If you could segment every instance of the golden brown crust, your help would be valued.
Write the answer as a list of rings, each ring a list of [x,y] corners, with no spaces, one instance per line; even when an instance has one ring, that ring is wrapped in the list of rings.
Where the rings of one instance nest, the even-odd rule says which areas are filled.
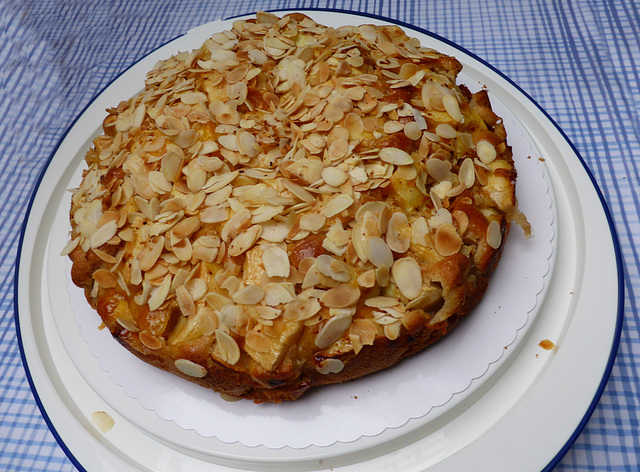
[[[83,184],[74,193],[71,211],[72,235],[66,251],[73,263],[72,276],[115,338],[132,353],[152,365],[224,394],[266,402],[294,400],[312,387],[351,380],[391,366],[442,338],[480,301],[503,248],[510,220],[518,215],[514,193],[516,174],[502,121],[492,112],[487,92],[472,93],[454,82],[462,67],[458,60],[421,47],[396,27],[322,27],[300,13],[280,18],[260,12],[255,20],[236,22],[232,31],[216,34],[199,49],[161,62],[149,74],[144,92],[108,111],[103,133],[88,152]]]

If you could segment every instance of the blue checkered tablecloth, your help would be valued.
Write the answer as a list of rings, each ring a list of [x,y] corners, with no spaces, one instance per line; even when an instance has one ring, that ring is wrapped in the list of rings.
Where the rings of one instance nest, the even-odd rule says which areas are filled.
[[[1,0],[0,49],[0,222],[0,471],[65,471],[76,470],[45,425],[27,382],[19,350],[14,319],[14,270],[21,226],[28,203],[46,161],[73,120],[107,84],[144,55],[191,28],[209,21],[259,10],[307,8],[344,9],[390,17],[432,31],[477,54],[515,81],[549,113],[580,151],[602,191],[615,222],[624,263],[625,297],[624,325],[617,358],[603,396],[580,436],[559,464],[558,471],[640,471],[640,337],[638,312],[640,225],[638,220],[640,176],[640,4],[634,1],[578,0],[501,0],[497,1],[373,0],[333,1],[318,0],[248,1],[240,0],[192,1]]]

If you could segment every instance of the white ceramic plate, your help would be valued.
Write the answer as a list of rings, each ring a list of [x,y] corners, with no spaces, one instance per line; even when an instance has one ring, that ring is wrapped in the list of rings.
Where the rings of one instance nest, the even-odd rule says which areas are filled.
[[[65,192],[91,137],[86,130],[98,128],[105,108],[136,93],[140,83],[125,80],[127,76],[150,69],[157,60],[197,46],[214,31],[229,28],[229,23],[214,22],[195,29],[144,58],[106,90],[82,113],[82,125],[71,128],[55,152],[33,199],[23,233],[17,280],[17,317],[25,364],[43,413],[63,447],[78,466],[90,470],[141,470],[210,470],[213,463],[220,470],[321,470],[331,467],[335,470],[383,470],[391,464],[400,465],[402,470],[467,470],[472,463],[475,470],[539,470],[555,462],[572,442],[593,409],[606,380],[619,338],[621,286],[615,240],[602,200],[575,150],[544,112],[507,79],[456,45],[418,30],[408,31],[426,44],[456,57],[465,65],[464,74],[483,85],[518,119],[545,161],[557,200],[557,258],[544,299],[540,298],[537,317],[519,337],[510,355],[491,365],[476,388],[417,424],[415,420],[373,436],[364,436],[352,441],[300,448],[249,447],[237,442],[231,443],[179,428],[146,409],[112,382],[92,356],[77,353],[88,352],[69,313],[58,313],[49,295],[66,289],[49,276],[51,260],[59,260],[59,248],[51,248],[51,232]],[[319,22],[330,25],[389,22],[385,20],[346,13],[306,12]],[[115,420],[115,427],[103,436],[90,422],[92,412],[106,410]],[[540,349],[538,342],[550,338],[559,348],[556,353]],[[493,454],[495,444],[502,444],[502,454]],[[571,393],[557,398],[556,391]]]

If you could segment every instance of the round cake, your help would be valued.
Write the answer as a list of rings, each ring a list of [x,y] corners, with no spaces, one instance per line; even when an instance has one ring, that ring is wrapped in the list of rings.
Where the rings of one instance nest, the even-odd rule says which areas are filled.
[[[126,348],[146,362],[225,395],[269,403],[297,399],[310,388],[354,379],[390,367],[444,337],[481,299],[504,246],[510,223],[516,219],[528,233],[527,222],[517,209],[515,197],[516,173],[502,120],[492,111],[486,90],[473,93],[455,81],[463,66],[454,58],[424,47],[396,26],[326,27],[299,13],[279,17],[260,11],[254,19],[236,21],[231,30],[214,34],[197,50],[182,53],[159,63],[148,73],[143,92],[107,111],[102,133],[88,150],[82,183],[72,194],[70,242],[63,252],[72,260],[71,276],[114,337]]]

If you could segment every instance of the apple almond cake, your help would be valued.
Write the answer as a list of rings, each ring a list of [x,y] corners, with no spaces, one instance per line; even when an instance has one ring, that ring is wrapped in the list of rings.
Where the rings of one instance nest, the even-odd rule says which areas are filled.
[[[259,11],[254,19],[236,21],[230,31],[216,33],[197,50],[181,53],[157,64],[147,75],[143,92],[107,111],[102,133],[88,150],[82,184],[72,191],[70,242],[62,252],[72,260],[71,275],[114,338],[145,362],[226,395],[267,403],[298,399],[309,388],[350,380],[389,367],[444,337],[482,297],[499,258],[512,220],[529,229],[515,202],[516,173],[502,120],[493,112],[486,91],[473,93],[455,81],[462,67],[458,60],[425,47],[395,26],[326,27],[299,13],[279,17]]]

